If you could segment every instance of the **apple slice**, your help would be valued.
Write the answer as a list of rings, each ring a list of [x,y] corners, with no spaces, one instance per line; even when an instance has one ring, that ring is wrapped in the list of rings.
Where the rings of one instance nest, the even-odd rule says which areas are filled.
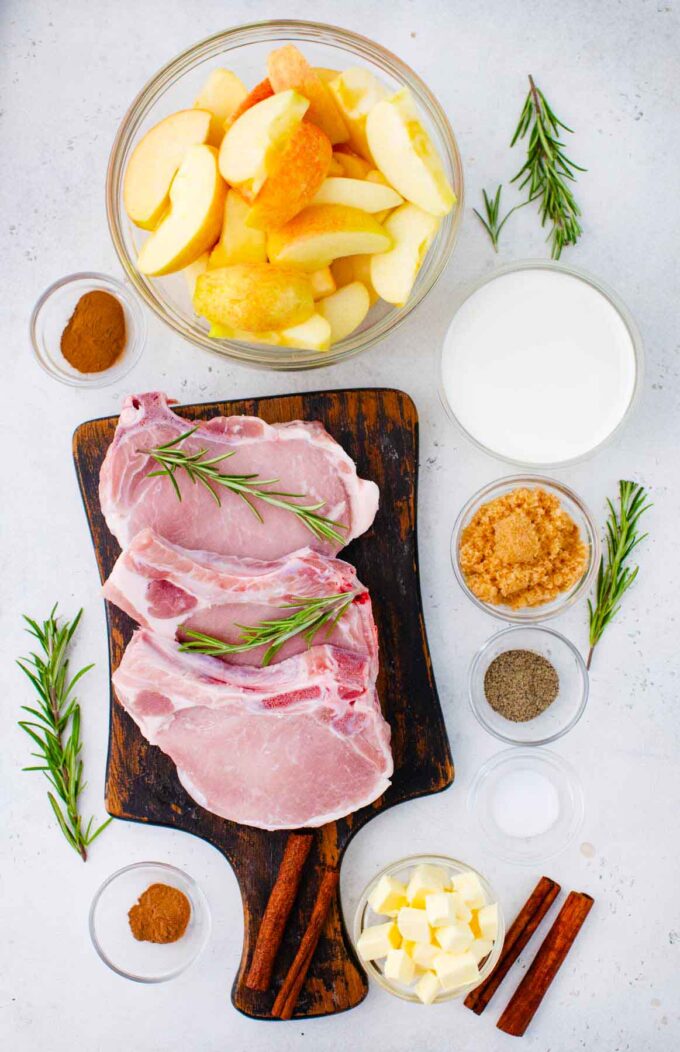
[[[334,159],[340,166],[345,177],[359,179],[365,179],[373,166],[344,144],[341,144],[339,148],[335,150],[333,155]]]
[[[267,263],[248,263],[208,271],[198,277],[194,299],[195,311],[212,322],[254,332],[280,329],[296,325],[307,320],[315,310],[311,285],[308,275]]]
[[[220,150],[219,165],[223,178],[236,189],[248,200],[253,200],[261,189],[267,177],[274,168],[285,143],[299,125],[309,106],[308,100],[296,91],[288,90],[274,95],[256,104],[242,113],[226,131]]]
[[[185,278],[190,297],[193,299],[197,279],[200,274],[205,272],[208,269],[209,255],[206,251],[194,261],[187,266],[182,272]]]
[[[311,272],[309,276],[312,287],[313,296],[315,301],[331,294],[336,291],[337,286],[329,265],[316,271]]]
[[[126,211],[133,224],[147,230],[155,230],[169,206],[169,193],[171,184],[189,148],[207,142],[211,126],[211,114],[206,110],[188,109],[171,114],[148,131],[136,145],[127,164],[123,186],[123,198]]]
[[[408,203],[396,209],[386,221],[385,228],[393,239],[393,248],[387,253],[373,256],[370,266],[371,280],[378,295],[388,302],[401,307],[406,303],[423,260],[436,234],[440,219],[412,204]]]
[[[339,108],[349,132],[349,145],[367,161],[373,161],[366,134],[366,121],[368,114],[375,104],[389,95],[384,85],[367,69],[360,67],[353,67],[346,70],[328,84]]]
[[[238,76],[230,70],[223,68],[213,70],[194,101],[194,108],[208,110],[212,115],[210,141],[211,145],[219,146],[224,133],[224,122],[229,119],[246,97],[248,93],[245,86]]]
[[[263,232],[249,227],[246,222],[250,209],[249,205],[235,190],[230,189],[226,196],[222,229],[219,242],[210,254],[209,267],[213,269],[238,263],[267,262],[266,236]]]
[[[313,199],[312,204],[335,204],[348,205],[362,209],[367,212],[374,213],[394,208],[403,203],[403,198],[390,187],[373,181],[343,178],[329,177],[322,183]]]
[[[323,299],[317,305],[317,310],[328,322],[330,326],[332,343],[338,342],[346,337],[362,323],[370,309],[370,299],[368,291],[362,283],[356,281],[347,285]]]
[[[226,187],[219,173],[216,149],[206,145],[196,145],[189,148],[170,188],[170,209],[158,228],[151,234],[141,248],[137,262],[140,272],[152,276],[159,276],[183,269],[214,245],[219,235],[223,215]]]
[[[294,131],[278,155],[270,174],[254,201],[247,220],[249,226],[264,230],[282,226],[310,203],[321,186],[328,170],[332,157],[332,147],[326,135],[314,124],[304,121]]]
[[[357,281],[364,285],[368,292],[371,307],[379,298],[371,282],[371,255],[354,255],[335,260],[331,266],[331,272],[339,289],[353,282]]]
[[[330,348],[331,331],[329,323],[318,314],[312,314],[306,321],[294,326],[277,331],[252,332],[212,323],[208,335],[213,338],[237,340],[243,342],[258,343],[309,350],[326,351]]]
[[[274,91],[268,78],[265,78],[252,89],[229,116],[225,120],[223,130],[226,132],[231,125],[247,110],[251,108],[258,103],[272,96]]]
[[[284,226],[270,233],[268,240],[268,252],[270,260],[275,263],[295,266],[311,271],[320,269],[339,257],[361,253],[373,254],[388,251],[392,244],[391,238],[370,214],[358,209],[342,205],[312,205],[297,215]]]
[[[340,75],[340,71],[324,67],[313,67],[314,71],[319,78],[326,83],[329,83]]]
[[[299,50],[292,43],[270,52],[267,62],[268,75],[272,86],[277,93],[290,89],[294,89],[307,98],[310,104],[308,119],[322,129],[332,144],[343,142],[348,138],[348,132],[333,96],[328,86],[313,69]]]
[[[368,115],[366,125],[367,140],[376,165],[394,188],[407,200],[433,215],[442,216],[448,214],[456,201],[439,156],[420,120],[409,88],[402,88],[391,97],[377,102]]]

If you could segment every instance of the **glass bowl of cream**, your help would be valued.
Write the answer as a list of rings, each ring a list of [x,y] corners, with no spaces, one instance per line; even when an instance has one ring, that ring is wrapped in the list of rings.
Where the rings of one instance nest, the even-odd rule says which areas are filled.
[[[641,386],[643,355],[641,338],[632,317],[619,297],[598,280],[572,267],[544,260],[529,260],[499,268],[479,281],[458,303],[444,341],[440,363],[439,392],[447,413],[475,445],[495,457],[525,467],[544,468],[570,464],[585,458],[611,440],[627,419]]]

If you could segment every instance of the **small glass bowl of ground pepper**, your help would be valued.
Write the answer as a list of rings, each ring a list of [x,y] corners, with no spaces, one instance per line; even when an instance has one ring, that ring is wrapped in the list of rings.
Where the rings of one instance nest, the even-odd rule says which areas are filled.
[[[557,480],[537,475],[516,475],[499,479],[482,488],[463,507],[454,526],[451,545],[451,558],[456,577],[463,590],[478,607],[504,621],[527,623],[547,620],[562,612],[587,592],[593,580],[600,558],[599,536],[592,515],[578,495]]]
[[[181,870],[164,863],[140,862],[125,867],[112,874],[97,891],[90,908],[89,927],[93,944],[101,960],[117,974],[137,982],[151,984],[167,981],[179,975],[194,961],[205,945],[210,931],[210,913],[206,898],[194,880]]]
[[[62,383],[75,387],[103,387],[115,382],[127,374],[140,358],[146,338],[146,322],[140,303],[129,287],[107,275],[91,272],[83,272],[62,278],[47,289],[37,302],[30,319],[30,335],[38,362],[48,374]]]
[[[554,630],[538,626],[516,626],[497,633],[484,644],[474,657],[469,672],[469,699],[473,712],[483,727],[501,741],[529,746],[545,745],[558,739],[575,726],[585,710],[589,691],[589,679],[583,658],[570,641]]]

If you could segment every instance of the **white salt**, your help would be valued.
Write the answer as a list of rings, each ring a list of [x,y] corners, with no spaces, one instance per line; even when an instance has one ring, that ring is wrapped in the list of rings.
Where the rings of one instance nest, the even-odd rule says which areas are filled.
[[[554,825],[559,815],[559,798],[556,788],[546,776],[528,768],[520,768],[509,772],[498,780],[492,800],[491,807],[494,820],[498,826],[506,835],[518,838],[529,838],[538,836],[544,833]]]

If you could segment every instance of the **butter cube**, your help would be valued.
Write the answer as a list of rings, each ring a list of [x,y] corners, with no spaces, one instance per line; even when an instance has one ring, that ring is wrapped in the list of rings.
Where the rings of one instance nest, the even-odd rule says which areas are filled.
[[[450,878],[448,873],[441,867],[429,864],[421,864],[415,867],[407,888],[407,898],[410,905],[419,908],[424,908],[426,895],[443,890],[450,885]]]
[[[486,896],[477,874],[471,871],[467,871],[459,874],[455,874],[452,881],[454,891],[458,892],[469,908],[473,909],[478,909],[486,905]]]
[[[451,893],[454,900],[455,915],[456,919],[460,920],[468,924],[471,922],[473,916],[472,911],[459,893],[455,891]]]
[[[459,954],[440,953],[435,960],[435,971],[443,990],[452,991],[477,981],[479,977],[479,973],[477,963],[472,955],[468,952]]]
[[[431,971],[427,971],[419,980],[415,986],[415,992],[423,1004],[431,1004],[441,990],[441,985],[439,980],[435,974]]]
[[[390,950],[400,948],[402,940],[396,925],[393,920],[383,924],[370,926],[362,931],[357,941],[357,949],[360,957],[364,960],[373,960],[387,956]]]
[[[469,925],[456,920],[453,924],[441,927],[435,928],[435,938],[442,949],[449,953],[456,954],[460,954],[467,950],[474,941],[474,937]]]
[[[462,899],[458,896],[454,897],[454,894],[449,892],[438,892],[426,895],[425,900],[425,908],[429,924],[435,927],[444,926],[457,920],[456,901],[457,897],[463,906]]]
[[[374,912],[395,917],[399,909],[407,904],[406,889],[405,884],[388,875],[383,875],[368,897],[368,902]]]
[[[403,948],[392,949],[388,952],[384,968],[384,975],[388,978],[404,984],[410,984],[415,977],[415,964],[409,955],[405,952]]]
[[[498,932],[498,904],[494,903],[485,906],[479,910],[478,921],[482,937],[493,942],[497,938]]]
[[[415,908],[406,906],[401,909],[398,914],[396,920],[399,932],[403,938],[412,941],[422,943],[430,943],[430,929],[425,909]]]
[[[476,938],[470,946],[468,952],[474,957],[478,964],[487,957],[493,948],[493,944],[491,940]]]
[[[426,969],[432,969],[434,966],[434,959],[438,956],[441,951],[439,947],[433,944],[419,943],[414,943],[413,948],[410,952],[413,960],[420,967]]]

